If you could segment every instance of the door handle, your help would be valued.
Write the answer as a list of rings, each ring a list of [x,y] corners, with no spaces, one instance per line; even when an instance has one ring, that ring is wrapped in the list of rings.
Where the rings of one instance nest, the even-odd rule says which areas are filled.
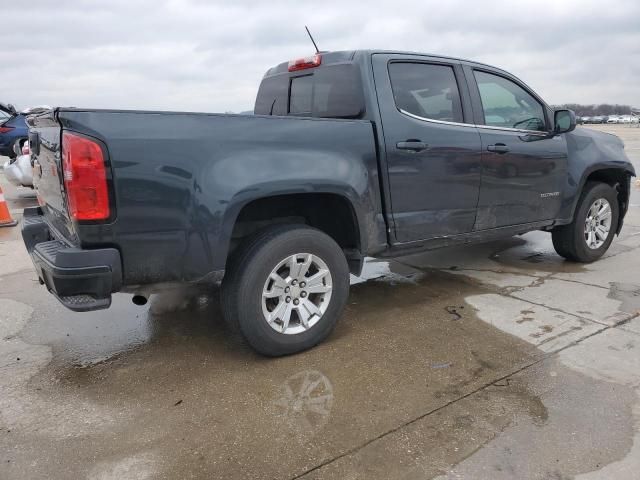
[[[415,152],[419,152],[428,149],[429,145],[421,141],[417,140],[408,140],[406,141],[397,142],[396,148],[400,150],[407,150]]]
[[[507,145],[500,143],[498,143],[494,145],[488,145],[487,148],[488,151],[497,153],[502,154],[506,153],[510,151],[510,149]]]

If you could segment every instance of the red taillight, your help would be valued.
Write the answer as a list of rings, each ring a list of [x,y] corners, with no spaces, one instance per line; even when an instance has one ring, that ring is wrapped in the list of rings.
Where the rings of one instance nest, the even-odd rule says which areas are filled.
[[[0,127],[0,133],[7,133],[14,129],[14,127],[8,127],[4,126],[6,127]]]
[[[62,141],[63,172],[69,212],[72,218],[76,220],[106,220],[110,215],[109,196],[108,192],[106,167],[101,146],[97,143],[87,138],[68,132],[63,132]]]
[[[317,54],[312,56],[298,59],[290,61],[288,65],[288,71],[290,72],[307,69],[317,67],[321,64],[322,58],[320,54]]]

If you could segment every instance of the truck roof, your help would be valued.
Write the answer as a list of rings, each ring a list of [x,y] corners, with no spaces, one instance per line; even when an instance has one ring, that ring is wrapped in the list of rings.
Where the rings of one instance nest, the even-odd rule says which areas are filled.
[[[494,68],[510,75],[512,75],[498,67],[480,62],[462,58],[421,52],[396,50],[370,49],[364,49],[360,50],[353,50],[335,51],[319,52],[322,56],[322,65],[328,65],[353,61],[358,55],[369,56],[375,54],[386,54],[407,55],[422,56],[437,59],[441,59]],[[278,64],[265,72],[265,77],[288,72],[289,61]]]

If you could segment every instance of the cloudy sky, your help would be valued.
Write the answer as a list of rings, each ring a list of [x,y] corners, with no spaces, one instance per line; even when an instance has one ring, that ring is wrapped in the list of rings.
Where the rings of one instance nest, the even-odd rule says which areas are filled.
[[[206,111],[239,111],[252,109],[257,88],[264,71],[275,64],[314,52],[303,28],[308,23],[322,51],[367,48],[412,50],[468,58],[499,66],[521,77],[550,103],[624,103],[640,106],[640,2],[636,0],[532,0],[526,1],[474,0],[373,0],[357,2],[326,0],[244,0],[222,1],[190,0],[31,0],[26,3],[0,0],[0,46],[1,77],[0,100],[22,107],[38,105]]]

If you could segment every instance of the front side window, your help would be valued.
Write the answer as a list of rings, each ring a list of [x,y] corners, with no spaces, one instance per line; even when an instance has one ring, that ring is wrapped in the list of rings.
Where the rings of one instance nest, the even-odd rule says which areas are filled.
[[[389,66],[389,72],[395,101],[397,108],[404,111],[426,119],[463,123],[463,117],[460,96],[452,66],[430,64],[393,62]]]
[[[525,90],[515,83],[500,76],[475,70],[474,74],[478,86],[484,113],[485,124],[489,126],[539,131],[546,131],[546,125],[543,106]]]

